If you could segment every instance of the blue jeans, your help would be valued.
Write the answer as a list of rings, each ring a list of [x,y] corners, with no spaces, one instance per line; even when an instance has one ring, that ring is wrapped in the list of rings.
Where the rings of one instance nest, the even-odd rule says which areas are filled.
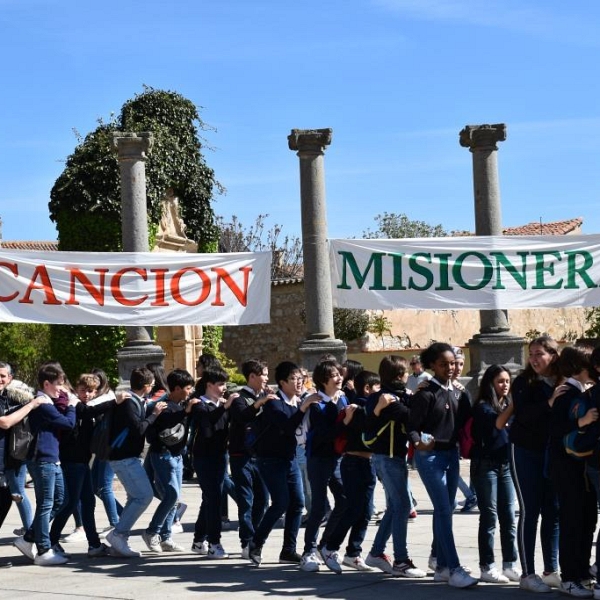
[[[222,527],[222,496],[224,481],[227,465],[226,455],[208,457],[194,458],[194,467],[202,493],[202,500],[197,520],[195,525],[194,542],[199,542],[207,540],[211,545],[220,543]]]
[[[327,549],[338,551],[346,535],[350,530],[346,552],[346,556],[357,557],[362,553],[362,543],[366,535],[368,525],[371,515],[371,508],[376,479],[371,459],[347,454],[342,458],[340,468],[346,501],[344,510],[336,527],[331,531],[327,545]]]
[[[340,476],[335,474],[338,464],[338,456],[327,457],[311,456],[307,460],[308,475],[311,491],[311,510],[305,525],[304,548],[304,553],[313,552],[317,546],[317,539],[319,527],[327,511],[327,490],[330,489],[334,497],[334,508],[329,518],[319,546],[327,545],[329,540],[329,534],[337,525],[344,508],[345,499],[343,487]]]
[[[377,556],[384,553],[387,541],[392,536],[394,556],[395,562],[402,562],[408,559],[407,538],[407,530],[408,518],[412,507],[412,503],[407,483],[408,475],[405,457],[391,457],[381,454],[375,454],[372,459],[375,470],[384,488],[386,503],[386,510],[374,539],[371,553]]]
[[[7,469],[6,476],[10,492],[17,506],[23,526],[26,530],[31,526],[33,519],[33,512],[31,504],[25,490],[27,471],[25,463],[21,463],[19,467],[15,469]],[[19,495],[22,500],[17,500]]]
[[[127,500],[119,520],[114,530],[118,534],[128,538],[134,525],[150,504],[153,498],[153,493],[152,486],[143,467],[141,459],[136,457],[126,458],[126,459],[110,461],[110,465],[116,474],[127,494]]]
[[[296,448],[296,457],[301,474],[303,487],[305,510],[310,514],[312,500],[311,498],[310,483],[308,478],[307,465],[307,461],[305,445],[298,444]]]
[[[259,458],[257,460],[257,465],[271,498],[271,503],[255,532],[253,543],[253,547],[262,547],[270,533],[280,517],[285,514],[283,541],[282,550],[296,551],[297,537],[300,526],[304,499],[300,471],[296,459],[274,458]]]
[[[472,458],[470,468],[470,477],[476,493],[480,515],[479,520],[478,540],[479,552],[479,563],[482,568],[495,567],[494,550],[494,538],[497,520],[499,521],[503,568],[513,567],[517,560],[516,538],[515,493],[508,460],[500,461],[487,458]]]
[[[76,507],[80,504],[82,522],[88,543],[90,547],[100,547],[100,540],[96,529],[95,514],[95,498],[92,485],[90,468],[87,463],[75,463],[65,462],[61,464],[65,487],[65,498],[52,523],[50,531],[50,538],[52,547],[59,542],[60,536],[69,518],[73,513]]]
[[[551,482],[545,474],[545,454],[512,445],[511,450],[511,467],[515,488],[520,509],[517,530],[517,544],[523,575],[535,574],[535,550],[538,522],[540,515],[542,519],[540,533],[544,568],[546,572],[558,571],[558,544],[559,524],[558,501]]]
[[[239,536],[243,548],[252,540],[256,528],[263,517],[268,503],[268,492],[256,465],[256,459],[249,456],[230,456],[231,475],[235,486],[238,510],[239,530]]]
[[[51,548],[50,535],[50,522],[55,516],[63,502],[65,496],[63,474],[59,463],[28,461],[27,467],[33,479],[35,491],[36,508],[32,526],[25,537],[29,541],[35,541],[39,555]]]
[[[99,460],[96,456],[94,460],[92,468],[92,479],[95,493],[102,501],[108,518],[109,524],[114,527],[119,521],[119,516],[123,510],[122,505],[116,500],[113,489],[113,484],[114,472],[108,461]]]
[[[459,458],[458,447],[449,450],[415,451],[415,460],[417,469],[433,506],[433,528],[438,569],[447,567],[451,570],[459,567],[460,563],[456,549],[452,526],[452,514],[454,509],[459,473]]]
[[[174,456],[166,449],[163,453],[149,452],[148,454],[154,477],[154,488],[160,499],[160,502],[152,518],[147,530],[150,534],[160,534],[161,540],[170,539],[172,526],[176,512],[177,502],[181,492],[182,484],[183,460],[181,455]]]

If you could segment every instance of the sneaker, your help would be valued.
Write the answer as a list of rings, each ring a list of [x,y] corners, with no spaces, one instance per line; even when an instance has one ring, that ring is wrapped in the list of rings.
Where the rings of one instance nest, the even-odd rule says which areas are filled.
[[[171,532],[174,533],[183,533],[183,525],[178,521],[174,521],[171,527]]]
[[[203,555],[208,555],[209,550],[209,546],[208,542],[205,540],[203,541],[197,542],[193,542],[191,549],[192,552],[196,554]]]
[[[156,534],[149,533],[147,530],[142,533],[142,538],[150,551],[159,553],[162,552],[161,541],[160,535]]]
[[[433,577],[433,582],[442,582],[447,583],[450,578],[450,573],[448,567],[436,567]]]
[[[184,502],[179,502],[177,505],[176,513],[175,518],[174,520],[179,523],[181,520],[188,507],[187,504],[183,503]]]
[[[107,535],[115,528],[113,526],[109,526],[97,531],[100,539],[106,539]]]
[[[257,567],[261,565],[262,559],[262,547],[250,547],[249,552],[249,558],[253,564],[257,566]]]
[[[358,571],[369,572],[375,571],[372,567],[368,566],[362,556],[360,555],[353,557],[346,555],[343,557],[342,564]]]
[[[428,568],[433,572],[435,572],[437,568],[437,559],[434,555],[430,555],[428,559]]]
[[[71,559],[71,555],[66,552],[65,551],[59,543],[58,543],[51,547],[55,554],[63,556],[68,559]]]
[[[23,554],[29,559],[34,560],[37,553],[37,548],[35,543],[26,541],[23,536],[17,538],[13,541],[13,545]]]
[[[323,559],[325,566],[337,574],[342,574],[342,568],[339,561],[339,555],[337,551],[332,551],[325,547],[320,548],[320,553]]]
[[[466,499],[461,509],[460,510],[461,513],[466,513],[471,511],[471,510],[477,506],[477,497],[474,495],[467,499]]]
[[[68,562],[67,558],[61,555],[57,554],[51,548],[42,554],[36,555],[34,559],[34,564],[40,566],[51,566],[60,565],[64,564]]]
[[[109,556],[110,552],[108,546],[102,542],[98,547],[93,547],[89,545],[87,555],[89,558],[95,558]]]
[[[171,538],[164,539],[160,543],[161,550],[164,552],[185,552],[185,548],[178,544]]]
[[[548,593],[552,591],[551,587],[542,581],[542,579],[536,574],[532,574],[530,575],[521,577],[519,584],[520,589],[522,589],[533,592],[538,593]]]
[[[508,577],[501,573],[499,571],[495,566],[490,568],[481,568],[480,581],[488,583],[504,584],[509,583]]]
[[[521,578],[522,573],[518,568],[512,567],[506,567],[508,568],[503,568],[502,573],[505,577],[507,577],[509,581],[515,582],[519,582]]]
[[[241,554],[241,558],[249,560],[250,558],[250,554],[249,556],[250,550],[249,545],[245,545],[247,546],[242,547]]]
[[[410,523],[416,521],[418,514],[416,510],[414,509],[412,509],[409,514],[408,521]]]
[[[307,552],[302,555],[300,563],[300,569],[306,572],[315,572],[319,571],[320,566],[320,562],[315,552]]]
[[[24,536],[26,532],[26,528],[25,527],[21,527],[13,530],[13,534],[19,537]]]
[[[279,564],[300,564],[302,556],[298,552],[291,550],[287,550],[283,549],[279,556]]]
[[[576,581],[562,581],[560,586],[559,591],[565,594],[580,598],[592,598],[594,594],[593,594],[592,590],[585,588],[580,582]]]
[[[209,544],[209,550],[208,548],[207,558],[217,560],[225,559],[229,557],[228,554],[220,543],[215,544]]]
[[[541,577],[542,581],[547,585],[553,588],[560,589],[562,581],[559,575],[556,571],[548,573],[544,572]]]
[[[378,569],[385,573],[393,574],[393,565],[391,560],[389,556],[383,553],[379,555],[374,555],[369,553],[365,561],[368,566]]]
[[[596,600],[600,600],[600,584],[596,583],[593,587],[593,598]]]
[[[468,574],[463,568],[459,566],[451,572],[448,582],[450,586],[458,588],[468,588],[474,586],[478,583],[478,579],[475,578]]]
[[[393,575],[398,577],[413,578],[422,578],[426,576],[426,573],[422,570],[417,568],[414,564],[411,559],[407,558],[406,560],[402,561],[394,561],[393,566]]]
[[[62,543],[69,543],[85,541],[87,540],[85,532],[82,527],[81,529],[76,529],[71,533],[60,538]]]
[[[137,558],[141,557],[141,553],[132,549],[129,545],[128,538],[127,538],[113,530],[106,535],[106,541],[111,545],[111,555],[129,558]]]

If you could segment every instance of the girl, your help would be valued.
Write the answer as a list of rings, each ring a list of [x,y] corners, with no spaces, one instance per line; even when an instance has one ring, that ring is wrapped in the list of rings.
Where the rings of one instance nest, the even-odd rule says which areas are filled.
[[[517,541],[522,570],[520,588],[532,592],[550,592],[552,587],[559,587],[561,582],[557,572],[558,538],[558,501],[551,482],[546,473],[546,451],[549,437],[550,421],[550,401],[558,378],[557,360],[559,355],[558,344],[549,336],[542,336],[529,343],[529,362],[522,374],[516,377],[512,387],[512,405],[498,417],[497,426],[503,428],[514,410],[514,418],[510,426],[509,435],[511,443],[511,469],[520,509],[517,530]],[[544,566],[544,571],[541,578],[535,573],[535,549],[538,519],[542,518],[540,534]]]
[[[520,581],[520,572],[514,567],[517,560],[516,538],[515,495],[510,469],[508,432],[507,428],[496,429],[497,416],[504,411],[510,403],[509,394],[511,379],[509,369],[499,365],[492,365],[485,371],[480,384],[479,393],[473,411],[473,423],[472,432],[474,443],[471,453],[470,476],[476,492],[478,508],[480,512],[478,537],[479,561],[481,572],[480,581],[492,583],[506,583],[510,581]],[[497,519],[500,525],[502,556],[502,572],[496,567],[494,556],[494,537]]]
[[[436,547],[437,565],[433,581],[444,581],[453,587],[464,588],[476,585],[478,581],[469,575],[460,564],[456,549],[452,528],[452,519],[459,474],[459,454],[457,444],[458,432],[470,414],[470,404],[466,395],[454,389],[451,380],[455,367],[455,358],[451,345],[436,342],[422,352],[421,361],[424,367],[433,371],[434,376],[427,385],[412,397],[408,424],[409,438],[415,447],[415,460],[417,468],[434,508],[433,517],[434,535]]]

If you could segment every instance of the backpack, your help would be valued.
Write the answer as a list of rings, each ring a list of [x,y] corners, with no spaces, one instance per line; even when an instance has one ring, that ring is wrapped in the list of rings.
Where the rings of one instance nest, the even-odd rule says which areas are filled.
[[[390,426],[390,435],[389,456],[391,459],[394,455],[394,443],[395,421],[391,420],[386,423],[371,437],[366,438],[369,434],[365,431],[362,435],[362,441],[365,446],[369,448],[375,443],[386,429]]]
[[[34,453],[33,448],[38,437],[32,433],[30,425],[29,418],[27,415],[23,420],[11,427],[8,438],[8,454],[14,459],[20,461],[24,461],[29,457],[30,453]]]
[[[114,409],[112,408],[97,417],[91,440],[90,447],[92,453],[95,454],[97,459],[104,461],[109,460],[111,447],[110,441],[111,435],[112,418]]]
[[[576,459],[584,459],[592,457],[598,445],[598,432],[597,427],[588,427],[581,429],[577,429],[567,434],[563,437],[563,443],[566,453],[570,456]],[[576,422],[579,418],[583,417],[590,407],[586,401],[581,398],[575,398],[572,403],[569,412],[569,417]]]
[[[465,459],[469,459],[475,442],[473,436],[473,417],[469,417],[462,427],[458,432],[458,440],[460,456]]]

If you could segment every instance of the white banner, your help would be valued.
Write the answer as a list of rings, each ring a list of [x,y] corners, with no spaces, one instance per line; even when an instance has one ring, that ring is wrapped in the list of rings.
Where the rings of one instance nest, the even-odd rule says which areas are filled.
[[[4,251],[0,248],[0,321],[62,324],[159,326],[164,325],[243,325],[270,322],[270,290],[271,252],[212,254],[147,253],[104,253]]]
[[[499,236],[424,238],[384,240],[330,240],[330,257],[334,306],[343,308],[386,309],[408,308],[419,309],[501,309],[600,306],[600,235],[567,236]]]

